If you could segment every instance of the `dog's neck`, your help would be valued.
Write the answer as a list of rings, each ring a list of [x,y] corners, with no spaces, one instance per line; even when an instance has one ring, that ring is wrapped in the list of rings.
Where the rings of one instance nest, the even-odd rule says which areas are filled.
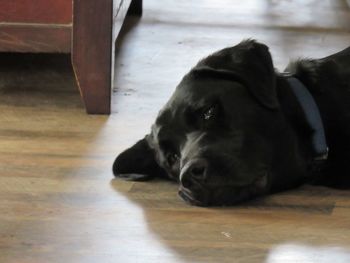
[[[311,132],[311,138],[312,149],[315,161],[320,161],[328,159],[328,149],[323,123],[318,106],[315,101],[312,94],[308,90],[306,86],[295,76],[288,72],[285,72],[280,74],[285,77],[289,87],[294,95],[303,113],[303,118],[309,127]]]
[[[328,156],[328,149],[321,116],[317,105],[313,97],[306,86],[295,76],[289,73],[280,73],[277,77],[277,91],[282,110],[290,124],[294,129],[300,142],[301,148],[309,160],[310,168],[313,173],[321,170]]]

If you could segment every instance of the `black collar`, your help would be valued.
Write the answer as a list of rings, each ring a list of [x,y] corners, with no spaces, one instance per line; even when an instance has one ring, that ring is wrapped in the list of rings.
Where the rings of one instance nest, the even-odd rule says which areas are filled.
[[[319,163],[322,163],[327,160],[329,151],[326,140],[324,128],[321,116],[317,105],[312,95],[301,81],[291,74],[287,72],[281,73],[286,79],[291,89],[302,109],[304,113],[306,121],[312,130],[311,141],[314,162],[317,167]]]

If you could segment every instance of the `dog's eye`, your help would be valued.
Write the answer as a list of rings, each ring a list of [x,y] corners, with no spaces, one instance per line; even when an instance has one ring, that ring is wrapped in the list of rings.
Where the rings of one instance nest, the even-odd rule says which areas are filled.
[[[203,119],[206,121],[208,121],[212,119],[216,116],[218,112],[218,108],[217,105],[214,105],[210,107],[205,110],[203,114]]]
[[[165,157],[166,163],[167,161],[168,166],[172,166],[179,160],[179,156],[174,145],[171,141],[167,140],[161,140],[159,144],[162,151]]]
[[[175,153],[168,153],[166,156],[167,161],[169,166],[173,166],[179,159],[179,156]]]

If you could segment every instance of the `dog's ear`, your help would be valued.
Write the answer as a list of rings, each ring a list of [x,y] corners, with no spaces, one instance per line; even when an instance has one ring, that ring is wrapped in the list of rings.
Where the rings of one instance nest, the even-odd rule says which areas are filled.
[[[230,77],[231,76],[234,80],[244,82],[244,84],[255,99],[263,106],[272,110],[279,108],[279,105],[276,92],[276,77],[271,56],[267,46],[252,40],[246,40],[232,47],[221,50],[200,61],[193,70],[198,72],[203,71],[211,72],[214,74]]]
[[[155,177],[165,177],[166,175],[165,171],[159,166],[155,160],[154,152],[149,146],[146,139],[142,139],[119,155],[114,162],[113,167],[113,172],[115,176],[125,179],[135,181],[144,181],[149,180]]]

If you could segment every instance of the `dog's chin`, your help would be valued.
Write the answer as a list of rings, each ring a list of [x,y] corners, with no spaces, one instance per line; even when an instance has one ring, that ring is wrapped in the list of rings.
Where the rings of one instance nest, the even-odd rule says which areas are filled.
[[[198,206],[200,206],[205,207],[209,205],[207,201],[206,200],[204,199],[207,199],[202,197],[203,200],[201,200],[197,197],[196,196],[193,192],[188,189],[187,189],[183,187],[181,185],[178,193],[181,198],[186,202],[191,205]]]
[[[203,187],[200,191],[195,192],[181,186],[180,185],[179,191],[179,195],[183,200],[191,205],[204,207],[213,206],[222,206],[235,205],[241,202],[249,200],[267,193],[268,178],[267,174],[258,178],[251,184],[244,186],[237,187],[233,186],[229,188],[225,185],[221,190],[220,187],[216,187],[215,191],[210,191]]]

